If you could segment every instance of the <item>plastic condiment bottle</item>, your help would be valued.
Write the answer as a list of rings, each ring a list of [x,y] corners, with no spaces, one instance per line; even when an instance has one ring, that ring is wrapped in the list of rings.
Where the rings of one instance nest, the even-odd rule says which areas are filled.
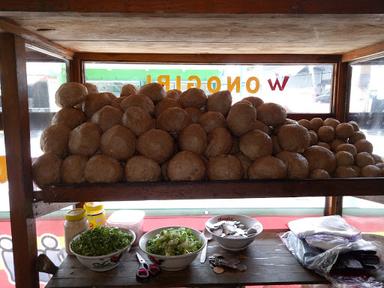
[[[102,204],[93,202],[87,202],[84,204],[84,208],[86,212],[88,221],[89,222],[89,226],[91,229],[96,227],[105,225],[106,221],[106,215],[104,210],[104,206]]]
[[[65,247],[67,254],[72,255],[71,251],[70,253],[69,245],[72,239],[78,234],[88,229],[89,227],[88,221],[86,217],[86,213],[84,209],[80,208],[76,208],[67,212],[65,216],[64,228],[65,242]]]

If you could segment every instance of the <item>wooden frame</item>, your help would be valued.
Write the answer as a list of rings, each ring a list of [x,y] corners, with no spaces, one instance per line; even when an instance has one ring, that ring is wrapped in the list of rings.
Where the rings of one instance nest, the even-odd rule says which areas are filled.
[[[191,1],[187,0],[173,0],[169,1],[159,0],[135,1],[78,1],[74,0],[64,1],[51,1],[47,0],[29,1],[21,1],[3,0],[0,6],[0,10],[7,11],[52,12],[82,12],[105,13],[203,13],[201,14],[214,13],[231,14],[235,13],[242,14],[279,13],[334,14],[351,14],[374,13],[384,13],[384,8],[381,0],[368,0],[364,1],[354,0],[349,0],[347,6],[343,0],[327,0],[319,1],[313,0],[309,1],[301,0],[279,0],[275,1],[263,0],[239,0],[235,2],[231,1],[221,0],[210,1],[200,0]]]
[[[66,206],[75,201],[108,200],[171,199],[176,197],[186,199],[208,198],[269,197],[291,196],[296,197],[308,195],[312,192],[313,196],[328,196],[324,213],[340,213],[342,195],[359,195],[364,194],[383,195],[384,179],[335,179],[327,180],[218,182],[133,184],[97,185],[87,185],[75,187],[56,187],[33,193],[29,147],[29,126],[26,88],[25,53],[25,40],[62,59],[70,59],[70,81],[83,82],[84,78],[83,61],[133,62],[137,63],[152,62],[175,63],[253,63],[335,63],[335,109],[329,114],[317,115],[324,117],[334,116],[340,120],[346,120],[347,103],[346,90],[349,75],[347,62],[375,57],[383,55],[384,45],[381,43],[342,55],[238,55],[136,54],[80,53],[60,46],[30,31],[23,29],[12,23],[0,19],[0,29],[9,33],[0,34],[0,66],[8,68],[1,71],[4,125],[7,151],[11,214],[17,288],[39,287],[35,260],[37,255],[35,218]],[[278,0],[277,2],[244,0],[234,3],[222,0],[218,0],[209,5],[204,0],[192,1],[181,0],[176,3],[161,1],[134,2],[123,5],[117,2],[108,2],[100,1],[90,6],[85,1],[72,1],[61,2],[41,1],[2,1],[0,9],[4,11],[77,12],[169,13],[252,13],[384,13],[384,7],[381,0],[362,1],[352,0],[345,6],[336,1],[326,0],[321,2],[311,1]],[[84,193],[84,187],[94,189],[89,191]],[[198,190],[191,193],[191,188]]]

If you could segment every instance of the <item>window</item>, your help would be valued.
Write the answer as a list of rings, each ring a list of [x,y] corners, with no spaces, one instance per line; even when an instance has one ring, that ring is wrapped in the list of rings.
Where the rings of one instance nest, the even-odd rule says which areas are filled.
[[[183,91],[191,87],[198,87],[204,90],[207,95],[220,90],[230,89],[234,103],[248,96],[256,96],[261,98],[266,102],[273,102],[281,104],[291,113],[331,113],[333,74],[333,64],[294,64],[214,65],[144,64],[100,63],[85,62],[85,80],[96,85],[100,92],[111,92],[118,96],[123,85],[129,83],[139,87],[149,82],[158,82],[163,84],[166,90],[176,88]],[[263,215],[323,215],[324,197],[303,197],[301,198],[245,199],[233,199],[187,200],[116,202],[105,203],[108,209],[135,209],[140,208],[146,210],[148,215],[199,215],[229,213],[241,213]]]
[[[383,81],[384,69],[384,58],[374,60],[350,65],[351,73],[350,94],[349,119],[357,122],[369,141],[373,144],[374,153],[384,158],[384,85]],[[380,196],[372,196],[365,199],[354,197],[343,197],[343,213],[354,221],[357,225],[365,223],[365,228],[363,231],[372,232],[383,231],[384,227],[382,219],[384,208],[384,197]],[[367,201],[367,199],[378,201],[378,202]]]
[[[266,102],[273,102],[278,103],[285,107],[289,113],[331,113],[332,94],[333,64],[322,64],[310,65],[306,64],[290,65],[265,64],[245,65],[197,65],[155,64],[124,64],[102,63],[87,63],[85,65],[85,81],[96,84],[99,91],[106,91],[111,92],[118,96],[123,85],[129,83],[139,87],[149,82],[158,82],[163,84],[166,90],[173,89],[185,90],[191,87],[197,87],[202,89],[208,94],[221,90],[231,90],[234,104],[245,97],[252,96],[260,97]]]

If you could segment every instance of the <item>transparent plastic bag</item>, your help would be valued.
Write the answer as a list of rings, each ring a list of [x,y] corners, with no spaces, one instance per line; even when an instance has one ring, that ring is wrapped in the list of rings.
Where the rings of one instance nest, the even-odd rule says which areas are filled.
[[[379,288],[384,287],[383,278],[384,280],[384,248],[383,241],[367,241],[362,238],[355,241],[349,241],[346,243],[338,245],[330,249],[326,250],[310,246],[305,240],[299,238],[291,230],[279,236],[289,250],[303,266],[314,271],[328,279],[334,287],[366,287]],[[369,251],[374,249],[380,260],[380,265],[367,276],[357,276],[339,275],[332,273],[332,269],[340,255],[347,252],[359,250],[360,251]]]

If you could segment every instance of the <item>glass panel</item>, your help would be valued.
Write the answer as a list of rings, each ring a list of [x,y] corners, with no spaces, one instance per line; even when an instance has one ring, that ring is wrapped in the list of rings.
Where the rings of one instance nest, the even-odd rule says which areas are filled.
[[[31,144],[31,157],[37,157],[42,154],[40,147],[40,135],[45,128],[49,126],[54,113],[60,109],[55,103],[55,93],[61,84],[67,81],[66,63],[57,61],[55,62],[33,62],[27,61],[27,76],[29,101]]]
[[[351,65],[352,73],[350,92],[350,99],[349,118],[356,121],[359,125],[369,141],[373,144],[374,149],[373,153],[384,156],[384,84],[383,80],[384,70],[384,58],[383,58],[372,61]]]
[[[243,65],[198,65],[154,64],[123,64],[101,63],[85,63],[85,75],[86,81],[97,85],[99,91],[113,93],[119,96],[122,85],[129,83],[138,87],[148,82],[158,82],[163,84],[167,90],[176,88],[183,91],[191,87],[198,87],[204,90],[208,94],[221,90],[231,90],[234,103],[247,96],[256,96],[261,98],[266,102],[274,102],[283,105],[289,113],[331,113],[333,68],[333,64],[322,64],[310,65],[306,64],[290,65],[270,65],[265,64]]]
[[[94,83],[100,92],[111,92],[118,96],[123,85],[129,83],[139,87],[149,82],[157,81],[163,84],[166,89],[172,89],[176,88],[184,91],[190,87],[198,86],[208,94],[221,90],[227,89],[232,90],[233,103],[251,95],[260,97],[267,102],[273,102],[281,104],[291,113],[327,113],[331,111],[333,68],[333,64],[325,64],[309,65],[305,64],[291,65],[199,65],[139,64],[103,63],[89,63],[85,64],[85,72],[86,82]],[[148,215],[177,215],[205,217],[208,215],[226,213],[257,215],[273,215],[282,216],[279,228],[285,227],[286,222],[285,215],[323,215],[324,197],[310,198],[301,198],[247,199],[184,200],[160,201],[111,202],[105,203],[107,209],[134,209],[138,207],[146,211]]]

